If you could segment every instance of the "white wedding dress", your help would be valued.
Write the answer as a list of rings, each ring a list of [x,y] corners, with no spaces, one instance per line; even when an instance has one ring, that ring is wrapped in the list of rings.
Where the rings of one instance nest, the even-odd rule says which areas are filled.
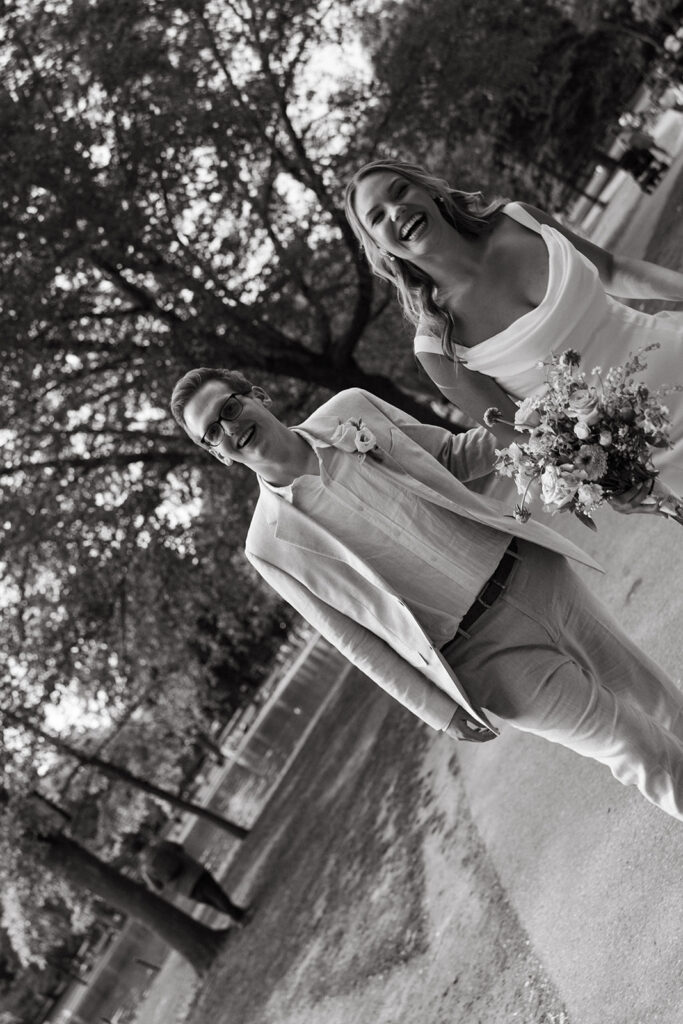
[[[683,312],[662,312],[652,315],[634,309],[606,295],[595,266],[556,229],[540,224],[517,203],[505,205],[504,213],[519,223],[538,232],[546,243],[549,256],[549,275],[546,293],[540,304],[501,332],[471,347],[456,346],[457,355],[470,369],[492,377],[516,400],[539,392],[544,386],[546,368],[540,365],[552,353],[559,355],[569,347],[581,354],[581,369],[588,373],[597,366],[605,370],[625,362],[629,355],[654,342],[661,347],[645,354],[647,368],[639,377],[652,389],[662,384],[683,384]],[[683,495],[683,391],[667,393],[661,400],[670,409],[672,449],[654,450],[653,460],[664,483],[678,495]],[[451,402],[455,383],[452,361],[442,352],[440,340],[418,329],[414,344],[415,354],[429,375],[443,391],[447,380]],[[433,357],[440,356],[440,366]]]

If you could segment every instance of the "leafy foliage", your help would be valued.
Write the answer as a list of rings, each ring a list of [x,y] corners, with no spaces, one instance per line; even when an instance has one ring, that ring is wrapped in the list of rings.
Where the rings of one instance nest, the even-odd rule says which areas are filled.
[[[600,18],[581,27],[572,20],[572,7],[538,0],[489,0],[476,4],[433,0],[427,5],[409,0],[398,7],[387,4],[365,22],[383,112],[382,129],[390,135],[390,149],[442,170],[444,176],[464,188],[477,189],[553,205],[560,202],[563,192],[557,181],[572,184],[592,155],[592,149],[621,111],[647,64],[638,37],[606,31]]]

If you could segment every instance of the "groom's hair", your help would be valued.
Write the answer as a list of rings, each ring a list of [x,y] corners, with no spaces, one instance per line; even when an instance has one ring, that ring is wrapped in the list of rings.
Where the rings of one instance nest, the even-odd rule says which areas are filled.
[[[192,434],[185,421],[184,412],[188,403],[205,384],[213,380],[224,381],[233,394],[247,394],[253,389],[253,384],[239,371],[234,371],[223,368],[214,368],[200,367],[187,372],[177,382],[174,387],[171,398],[171,410],[174,417],[177,422],[193,440],[198,441]]]

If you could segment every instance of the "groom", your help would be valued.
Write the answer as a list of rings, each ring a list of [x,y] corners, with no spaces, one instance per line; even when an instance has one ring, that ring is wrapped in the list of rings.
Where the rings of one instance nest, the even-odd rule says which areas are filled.
[[[683,819],[683,694],[628,638],[570,569],[567,559],[598,568],[592,558],[551,529],[533,521],[523,524],[504,514],[501,504],[472,490],[491,471],[494,439],[482,428],[455,435],[439,427],[425,425],[363,390],[351,389],[331,398],[298,427],[288,428],[270,412],[268,395],[237,372],[218,369],[191,370],[175,386],[171,405],[174,416],[191,438],[226,466],[239,461],[257,474],[261,492],[246,541],[246,556],[268,583],[356,666],[431,727],[458,739],[491,740],[497,733],[486,712],[606,764],[621,783],[637,786],[645,797],[676,818]]]

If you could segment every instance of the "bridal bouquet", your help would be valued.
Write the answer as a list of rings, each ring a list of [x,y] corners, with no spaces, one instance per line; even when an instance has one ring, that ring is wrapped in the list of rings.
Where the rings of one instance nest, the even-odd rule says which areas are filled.
[[[548,361],[547,389],[541,394],[522,400],[514,419],[514,427],[528,436],[497,452],[496,470],[503,476],[514,477],[521,500],[514,510],[514,517],[525,523],[531,515],[526,505],[529,494],[538,491],[546,512],[572,512],[586,525],[596,530],[591,514],[609,497],[621,495],[638,485],[650,484],[650,497],[644,501],[655,506],[654,511],[671,517],[683,525],[683,502],[660,484],[651,457],[652,449],[669,447],[670,420],[667,407],[659,400],[661,395],[681,387],[664,385],[653,392],[633,377],[647,366],[641,354],[659,346],[654,343],[632,356],[622,365],[613,367],[603,374],[600,368],[593,369],[589,380],[585,372],[579,371],[580,355],[571,349]],[[503,420],[499,410],[490,407],[483,418],[488,426]]]

